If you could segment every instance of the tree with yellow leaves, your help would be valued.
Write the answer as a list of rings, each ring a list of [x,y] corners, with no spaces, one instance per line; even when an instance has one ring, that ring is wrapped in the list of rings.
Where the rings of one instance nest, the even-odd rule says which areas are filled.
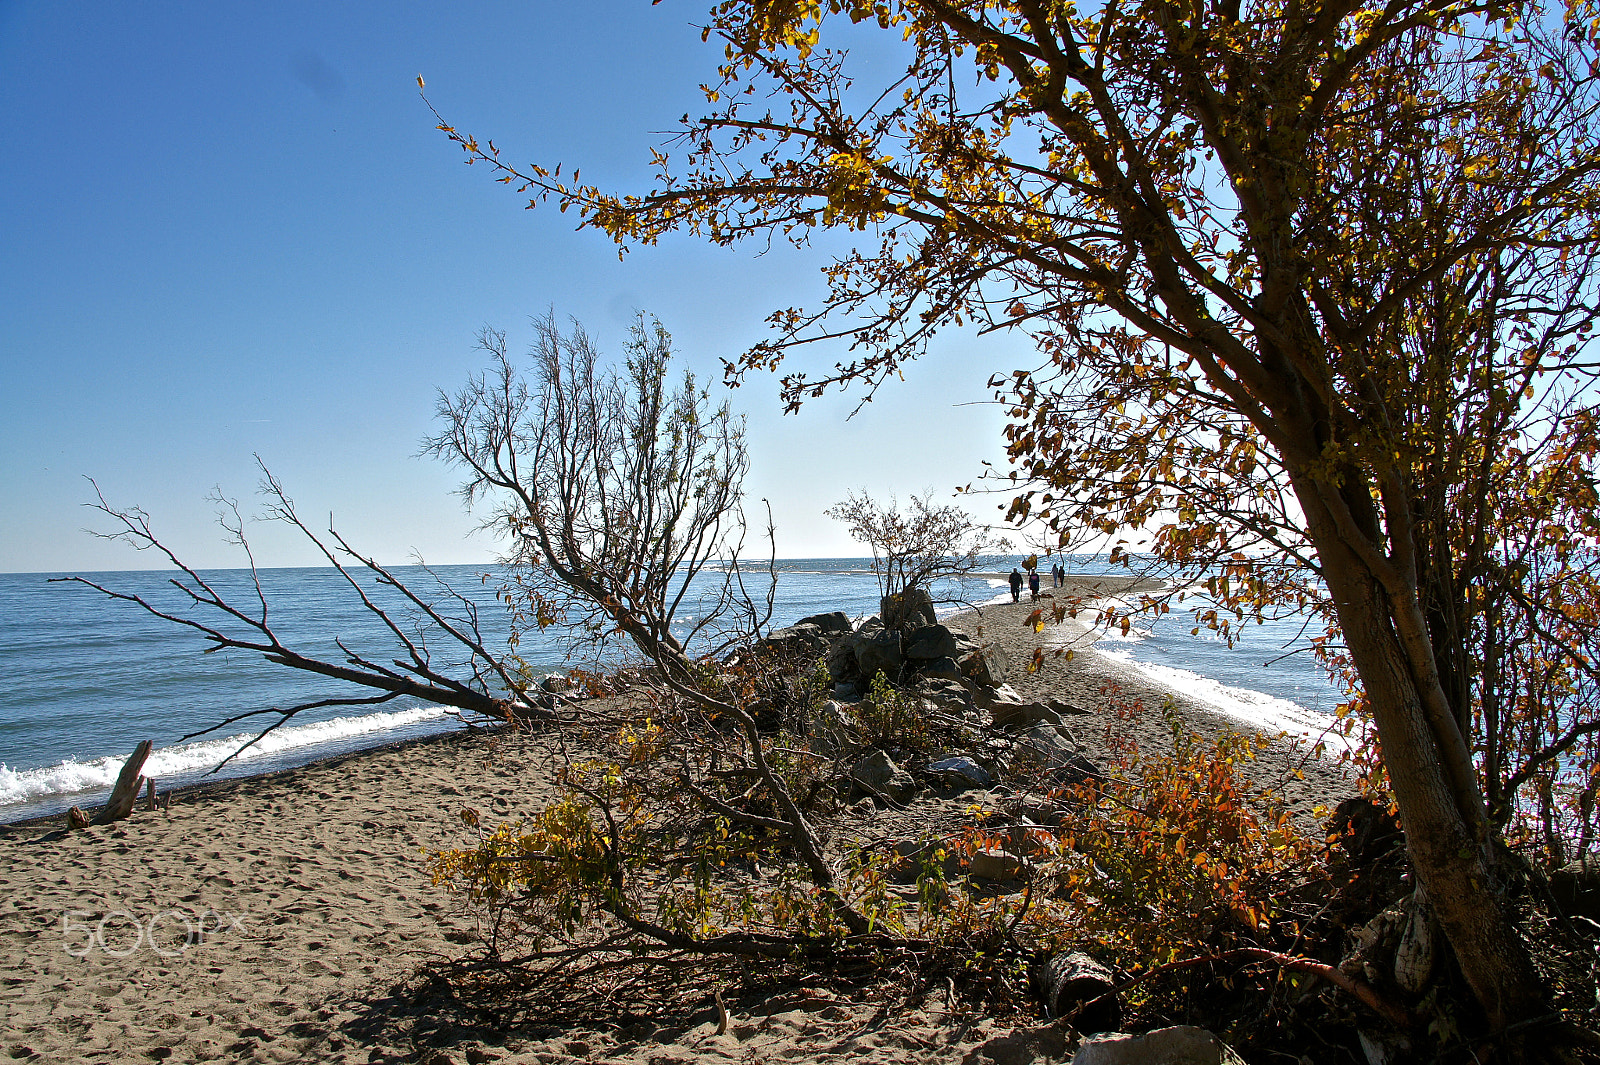
[[[1023,487],[1015,511],[1104,534],[1146,528],[1169,560],[1234,566],[1224,604],[1242,612],[1307,595],[1332,618],[1360,684],[1418,877],[1492,1026],[1505,1027],[1540,1010],[1540,980],[1504,908],[1503,834],[1526,784],[1558,765],[1592,765],[1593,728],[1572,714],[1597,683],[1592,597],[1574,609],[1554,589],[1592,587],[1595,564],[1592,355],[1597,188],[1595,7],[1404,0],[1378,6],[1273,0],[1076,4],[1058,0],[729,0],[712,9],[704,34],[723,49],[707,108],[659,157],[659,185],[644,195],[616,195],[503,161],[495,147],[443,126],[469,153],[542,203],[554,199],[626,247],[684,229],[718,243],[835,229],[858,233],[856,250],[829,264],[823,306],[774,312],[774,333],[729,372],[777,368],[796,344],[847,336],[854,356],[818,378],[785,366],[790,407],[832,385],[882,382],[946,326],[1026,329],[1049,362],[995,382],[1015,410],[1010,446]],[[859,66],[835,42],[877,28],[903,41],[902,64]],[[1264,547],[1303,566],[1262,564]],[[1532,707],[1526,680],[1555,697]]]

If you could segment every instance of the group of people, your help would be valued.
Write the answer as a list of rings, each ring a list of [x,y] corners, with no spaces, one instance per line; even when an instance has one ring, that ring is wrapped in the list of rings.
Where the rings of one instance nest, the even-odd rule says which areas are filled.
[[[1019,602],[1022,587],[1024,583],[1024,576],[1020,569],[1014,567],[1009,577],[1010,586],[1013,602]],[[1036,567],[1030,567],[1027,572],[1026,582],[1030,592],[1031,600],[1035,601],[1039,598],[1041,579]],[[1055,562],[1050,568],[1053,587],[1059,588],[1064,584],[1066,576],[1064,565]]]

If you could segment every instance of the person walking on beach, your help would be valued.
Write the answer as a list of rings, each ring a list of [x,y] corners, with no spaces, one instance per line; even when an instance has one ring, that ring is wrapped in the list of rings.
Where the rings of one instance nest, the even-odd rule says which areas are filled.
[[[1029,570],[1028,579],[1028,583],[1032,601],[1037,601],[1039,594],[1041,581],[1036,569]]]
[[[1058,563],[1052,566],[1054,586],[1058,588],[1064,586],[1065,576],[1065,572],[1064,565]]]
[[[1015,603],[1020,601],[1020,594],[1023,583],[1023,578],[1018,569],[1014,567],[1009,577],[1009,581],[1013,602]]]

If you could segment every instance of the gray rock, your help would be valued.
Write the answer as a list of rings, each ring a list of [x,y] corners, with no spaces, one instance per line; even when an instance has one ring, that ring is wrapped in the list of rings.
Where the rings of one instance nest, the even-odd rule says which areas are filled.
[[[995,706],[1002,704],[1019,705],[1023,702],[1022,697],[1007,684],[999,684],[990,686],[981,692],[975,693],[974,698],[977,705],[985,709],[993,710]]]
[[[913,663],[917,671],[921,676],[946,680],[959,683],[963,677],[959,666],[953,658],[947,657],[942,657],[923,662]]]
[[[916,689],[917,693],[938,707],[958,710],[965,714],[976,709],[971,693],[966,686],[957,681],[923,673],[917,678]]]
[[[880,613],[887,628],[906,630],[921,626],[932,626],[938,622],[931,596],[924,588],[913,588],[902,593],[883,597],[880,604]]]
[[[992,881],[1018,880],[1022,875],[1025,867],[1023,859],[998,848],[981,848],[970,856],[968,870],[973,879]]]
[[[1082,1043],[1072,1061],[1072,1065],[1244,1065],[1243,1060],[1231,1049],[1206,1030],[1191,1026],[1174,1026],[1138,1035],[1115,1033],[1092,1036]]]
[[[899,679],[903,662],[901,652],[899,634],[887,630],[870,633],[863,631],[845,639],[853,641],[853,647],[857,668],[861,677],[869,681],[881,672],[892,682]]]
[[[1102,776],[1098,767],[1053,726],[1040,724],[1022,733],[1017,754],[1037,758],[1045,767],[1061,776],[1074,781],[1097,779]]]
[[[1060,699],[1047,699],[1038,701],[1018,702],[996,698],[989,701],[993,724],[997,726],[1015,730],[1024,729],[1041,724],[1061,726],[1067,717],[1084,715],[1090,713]],[[1002,686],[1003,691],[1011,691],[1008,687]]]
[[[907,633],[904,640],[903,653],[906,658],[920,660],[932,660],[942,658],[949,658],[953,660],[959,649],[953,634],[949,629],[942,625],[937,624],[914,629]]]
[[[975,684],[983,688],[993,688],[997,682],[997,673],[1003,672],[991,669],[988,657],[983,649],[979,648],[968,652],[957,659],[963,675]]]
[[[856,788],[872,796],[882,798],[897,804],[904,804],[916,790],[916,783],[909,773],[897,766],[885,751],[873,750],[857,761],[852,767],[849,775]]]
[[[809,719],[809,733],[823,750],[832,751],[844,745],[853,735],[853,727],[837,701],[828,700]]]
[[[796,622],[796,627],[803,625],[813,625],[825,635],[834,636],[845,634],[852,631],[852,626],[849,618],[842,610],[809,616]]]
[[[1025,730],[1039,725],[1058,726],[1063,724],[1062,717],[1046,704],[1036,702],[1014,703],[996,700],[990,707],[992,721],[995,726],[1013,730]]]
[[[825,667],[836,684],[852,684],[861,679],[855,652],[855,635],[847,634],[835,640],[824,659]]]
[[[997,642],[987,641],[958,659],[964,671],[969,678],[988,687],[993,687],[1003,682],[1004,678],[1011,674],[1011,665],[1009,657],[1003,647]]]
[[[544,676],[541,680],[539,686],[542,691],[554,694],[568,692],[572,687],[571,680],[566,676],[555,672]]]
[[[803,622],[789,627],[771,631],[757,646],[789,657],[820,656],[829,650],[829,639],[817,625]]]
[[[975,787],[986,787],[994,781],[986,770],[970,757],[956,756],[943,759],[929,764],[926,770],[931,774],[938,775],[953,783],[962,783]]]

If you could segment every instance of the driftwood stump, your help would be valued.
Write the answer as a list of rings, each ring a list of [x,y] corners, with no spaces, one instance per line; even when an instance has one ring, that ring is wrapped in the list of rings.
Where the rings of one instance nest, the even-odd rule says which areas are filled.
[[[153,747],[152,740],[141,741],[123,767],[107,804],[93,820],[93,824],[109,824],[127,817],[132,811],[144,780],[140,772]]]
[[[1044,1003],[1051,1017],[1064,1018],[1080,1033],[1091,1034],[1116,1030],[1121,1024],[1121,1007],[1115,986],[1115,973],[1081,952],[1050,956],[1044,963],[1040,974]]]

